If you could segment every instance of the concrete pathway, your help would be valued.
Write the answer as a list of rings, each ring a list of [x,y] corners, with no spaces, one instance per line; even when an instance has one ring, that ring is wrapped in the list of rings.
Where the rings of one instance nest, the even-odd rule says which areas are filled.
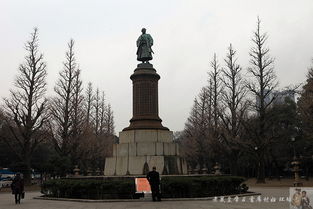
[[[27,192],[25,198],[20,205],[15,205],[14,201],[14,197],[9,193],[0,193],[0,209],[16,209],[14,208],[23,209],[223,209],[225,208],[234,209],[284,209],[289,208],[289,202],[279,202],[279,197],[285,197],[289,196],[289,191],[287,187],[283,188],[251,188],[250,191],[258,192],[262,194],[262,199],[265,197],[275,197],[277,201],[275,202],[257,202],[251,203],[249,197],[246,197],[246,202],[242,202],[242,198],[240,198],[236,204],[232,199],[232,203],[227,203],[227,199],[225,199],[226,203],[223,203],[219,200],[216,202],[212,200],[198,201],[173,201],[151,202],[150,201],[144,202],[114,202],[94,203],[76,202],[62,201],[42,200],[32,199],[34,197],[42,195],[38,192]]]

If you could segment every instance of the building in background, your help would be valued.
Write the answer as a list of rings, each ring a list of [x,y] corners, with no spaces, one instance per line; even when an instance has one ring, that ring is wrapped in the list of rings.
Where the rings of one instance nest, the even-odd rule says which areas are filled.
[[[270,105],[271,106],[276,105],[280,105],[284,104],[289,100],[295,102],[295,92],[291,90],[285,90],[281,91],[274,91],[268,94],[265,99],[265,103],[266,107],[269,103]],[[260,101],[259,97],[256,97],[256,102],[257,106],[260,106]],[[266,90],[267,92],[270,90]]]
[[[287,100],[295,102],[295,92],[291,90],[285,90],[283,91],[277,91],[272,94],[274,94],[274,98],[273,103],[275,105],[281,105],[286,103]]]

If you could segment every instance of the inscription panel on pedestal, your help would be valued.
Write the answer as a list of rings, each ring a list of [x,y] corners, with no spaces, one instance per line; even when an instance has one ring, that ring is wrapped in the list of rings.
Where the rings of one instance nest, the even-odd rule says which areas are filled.
[[[157,86],[157,82],[153,80],[140,80],[133,83],[133,106],[134,116],[149,115],[158,116],[158,97]]]

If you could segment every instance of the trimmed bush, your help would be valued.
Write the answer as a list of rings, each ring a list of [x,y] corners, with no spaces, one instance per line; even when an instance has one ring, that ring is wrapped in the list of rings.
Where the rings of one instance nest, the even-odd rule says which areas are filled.
[[[235,194],[243,193],[245,192],[241,186],[242,183],[245,179],[241,177],[233,176],[162,176],[162,182],[161,187],[162,197],[169,198],[183,198],[202,197],[217,196]]]
[[[60,198],[95,199],[132,199],[139,198],[140,194],[136,194],[135,187],[135,177],[106,177],[98,179],[57,179],[44,182],[42,186],[42,192],[47,196]],[[162,197],[167,198],[180,198],[203,197],[226,195],[242,193],[246,192],[247,188],[242,186],[242,183],[245,179],[241,177],[231,176],[162,176],[161,183],[161,189]]]
[[[129,199],[136,198],[135,191],[135,183],[133,178],[111,178],[107,179],[59,179],[51,180],[47,181],[42,184],[42,193],[50,197],[67,198],[90,199]]]

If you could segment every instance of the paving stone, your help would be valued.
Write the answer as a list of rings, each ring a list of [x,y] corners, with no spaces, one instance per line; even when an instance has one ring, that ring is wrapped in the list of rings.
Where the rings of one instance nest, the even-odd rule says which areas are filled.
[[[172,201],[152,202],[148,201],[144,202],[110,202],[94,203],[76,202],[64,201],[42,200],[33,199],[33,197],[39,196],[42,194],[38,192],[26,192],[25,200],[22,200],[21,205],[15,205],[14,200],[14,196],[9,193],[0,193],[0,209],[284,209],[289,208],[289,202],[263,203],[265,202],[259,203],[227,203],[213,202],[212,200],[198,201]],[[288,196],[289,188],[262,188],[252,188],[249,190],[262,193],[262,196],[277,197]]]

